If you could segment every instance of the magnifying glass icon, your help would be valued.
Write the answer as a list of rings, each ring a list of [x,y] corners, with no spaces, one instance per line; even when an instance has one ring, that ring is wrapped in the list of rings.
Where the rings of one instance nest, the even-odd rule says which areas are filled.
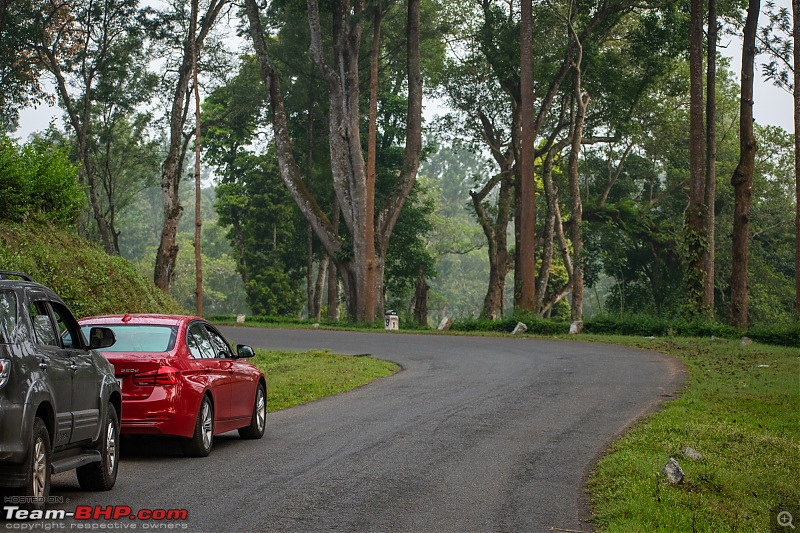
[[[793,517],[791,513],[787,511],[781,511],[777,516],[777,522],[780,527],[791,527],[794,531],[795,527],[793,524]]]

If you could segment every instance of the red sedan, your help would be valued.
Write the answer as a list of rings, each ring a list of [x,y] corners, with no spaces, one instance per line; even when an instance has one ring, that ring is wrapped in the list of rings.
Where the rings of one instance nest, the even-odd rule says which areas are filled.
[[[214,435],[237,429],[242,438],[259,439],[264,435],[266,419],[266,381],[262,372],[246,359],[254,356],[253,348],[239,344],[235,353],[224,338],[211,324],[199,317],[164,315],[125,315],[90,317],[79,321],[86,333],[93,325],[110,328],[116,336],[115,344],[102,352],[114,367],[116,377],[121,383],[123,404],[121,426],[122,434],[172,435],[182,437],[183,452],[191,456],[207,456],[211,451]]]

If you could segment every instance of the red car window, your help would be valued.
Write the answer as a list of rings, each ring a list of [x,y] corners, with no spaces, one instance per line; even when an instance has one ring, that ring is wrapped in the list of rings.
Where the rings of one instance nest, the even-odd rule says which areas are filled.
[[[200,323],[195,323],[190,325],[187,331],[187,346],[193,358],[198,359],[208,359],[215,358],[215,354],[205,329]]]
[[[207,328],[211,341],[217,353],[217,357],[226,359],[233,358],[233,353],[226,341],[215,331],[213,329]]]

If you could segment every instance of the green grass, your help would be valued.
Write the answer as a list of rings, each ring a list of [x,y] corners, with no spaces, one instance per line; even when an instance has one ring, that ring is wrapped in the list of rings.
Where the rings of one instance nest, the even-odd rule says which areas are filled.
[[[661,531],[770,531],[770,508],[800,504],[800,356],[797,349],[754,344],[742,347],[736,341],[680,338],[651,340],[621,337],[586,336],[581,339],[648,349],[676,356],[687,365],[687,383],[678,400],[667,403],[660,411],[635,427],[611,446],[608,455],[600,461],[589,483],[595,523],[600,531],[648,532]],[[668,484],[658,473],[670,457],[675,457],[685,471],[684,483],[676,486]],[[679,452],[690,446],[704,454],[699,462],[683,458]]]
[[[268,411],[276,411],[356,388],[379,378],[391,375],[399,368],[396,364],[369,357],[358,357],[335,354],[325,351],[292,352],[288,351],[272,351],[256,349],[256,357],[251,361],[265,373],[268,383]]]

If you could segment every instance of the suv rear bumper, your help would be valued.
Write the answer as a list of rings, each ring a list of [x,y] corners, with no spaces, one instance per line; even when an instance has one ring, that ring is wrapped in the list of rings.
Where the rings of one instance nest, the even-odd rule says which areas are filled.
[[[3,396],[0,396],[0,412],[2,416],[0,420],[0,486],[11,487],[25,485],[27,478],[25,461],[27,454],[27,448],[26,444],[30,442],[31,425],[25,423],[24,413],[26,405],[13,403]]]

